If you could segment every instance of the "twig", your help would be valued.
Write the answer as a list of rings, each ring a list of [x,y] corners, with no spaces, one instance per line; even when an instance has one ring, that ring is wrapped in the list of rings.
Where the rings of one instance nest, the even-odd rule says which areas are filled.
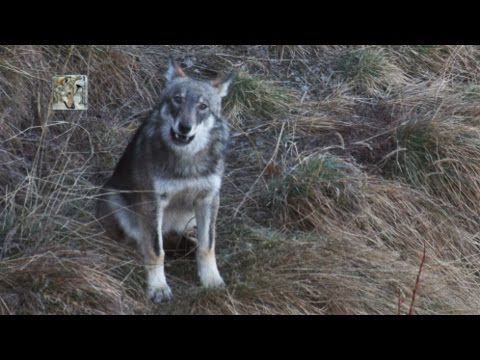
[[[420,276],[422,271],[426,256],[426,250],[425,241],[423,244],[423,253],[419,269],[416,280],[415,286],[413,290],[412,296],[412,300],[410,306],[409,312],[408,315],[412,315],[413,311],[413,308],[416,296],[417,289],[419,288],[419,284]]]
[[[278,152],[281,140],[285,125],[285,121],[284,123],[283,121],[279,136],[278,137],[276,146],[274,151],[273,154],[260,174],[251,186],[250,188],[244,196],[242,200],[234,211],[233,218],[236,218],[239,211],[242,206],[246,200],[250,195],[257,183],[262,177],[265,172],[269,167],[276,157]]]
[[[403,302],[401,299],[402,293],[401,289],[399,287],[398,292],[398,308],[397,315],[400,315],[401,311],[401,306]]]

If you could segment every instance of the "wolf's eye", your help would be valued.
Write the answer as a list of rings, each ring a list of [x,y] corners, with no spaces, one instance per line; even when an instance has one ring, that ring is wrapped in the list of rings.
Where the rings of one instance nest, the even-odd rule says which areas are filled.
[[[206,104],[202,103],[200,104],[199,104],[198,108],[202,111],[207,109],[208,106]]]
[[[180,96],[174,96],[173,99],[176,104],[181,104],[182,102],[182,97]]]

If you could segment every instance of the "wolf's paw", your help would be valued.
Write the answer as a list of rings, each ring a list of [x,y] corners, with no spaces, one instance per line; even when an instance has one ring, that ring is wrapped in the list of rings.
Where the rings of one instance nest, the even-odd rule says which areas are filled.
[[[199,274],[202,286],[208,288],[221,288],[225,287],[225,285],[224,281],[220,275],[217,268],[205,267],[204,267],[199,270]]]
[[[160,287],[155,287],[149,286],[147,289],[147,294],[150,299],[155,303],[159,303],[170,300],[173,296],[172,292],[170,288],[166,283],[165,285],[164,285]]]

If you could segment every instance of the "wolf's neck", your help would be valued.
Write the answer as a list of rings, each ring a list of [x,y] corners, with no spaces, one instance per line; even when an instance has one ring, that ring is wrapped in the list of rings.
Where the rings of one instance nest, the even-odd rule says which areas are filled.
[[[183,152],[174,151],[168,147],[168,145],[162,142],[160,142],[152,146],[150,153],[154,161],[154,171],[156,176],[170,179],[175,178],[181,179],[184,178],[195,178],[207,176],[223,171],[223,158],[212,149],[216,144],[211,144],[194,154]]]

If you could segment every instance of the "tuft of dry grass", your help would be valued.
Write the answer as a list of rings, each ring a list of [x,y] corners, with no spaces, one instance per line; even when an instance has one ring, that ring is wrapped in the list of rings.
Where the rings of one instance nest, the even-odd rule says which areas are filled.
[[[314,154],[302,159],[300,163],[295,165],[282,179],[273,181],[269,188],[272,199],[269,205],[276,210],[279,219],[279,223],[291,228],[310,230],[323,226],[324,220],[326,214],[332,217],[341,217],[348,216],[357,209],[360,203],[360,198],[363,194],[362,189],[364,181],[364,177],[359,169],[353,164],[343,159],[327,154]]]
[[[115,270],[106,266],[110,262],[107,253],[101,253],[97,250],[81,250],[69,249],[65,247],[37,249],[33,255],[25,255],[4,260],[0,264],[0,312],[6,314],[112,314],[129,314],[145,312],[147,309],[141,290],[129,294],[123,281],[112,274]]]
[[[370,96],[379,97],[386,97],[396,87],[406,84],[408,79],[405,73],[395,63],[391,61],[387,52],[381,48],[371,48],[367,47],[358,49],[354,51],[348,51],[337,58],[336,63],[336,69],[344,80],[351,84],[354,89],[358,91],[365,92]]]
[[[235,78],[229,90],[229,94],[225,102],[225,110],[229,113],[232,120],[241,123],[245,117],[260,117],[268,119],[272,119],[273,117],[288,113],[292,105],[294,98],[288,90],[277,85],[274,82],[260,79],[240,71]]]
[[[480,136],[479,128],[476,124],[478,117],[477,109],[471,109],[468,115],[464,113],[470,105],[460,102],[453,105],[454,100],[450,99],[434,109],[407,115],[393,130],[391,139],[394,144],[393,151],[384,157],[382,164],[386,176],[401,177],[414,186],[422,188],[430,195],[443,199],[448,203],[473,213],[478,213],[480,200],[480,144],[478,140]]]

